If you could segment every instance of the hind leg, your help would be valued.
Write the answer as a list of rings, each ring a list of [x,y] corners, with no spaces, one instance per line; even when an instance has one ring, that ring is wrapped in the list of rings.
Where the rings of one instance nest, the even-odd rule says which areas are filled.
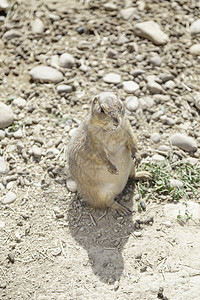
[[[136,172],[135,167],[133,162],[132,166],[129,176],[129,178],[131,178],[135,180],[152,180],[152,174],[150,172],[146,171],[142,171]]]

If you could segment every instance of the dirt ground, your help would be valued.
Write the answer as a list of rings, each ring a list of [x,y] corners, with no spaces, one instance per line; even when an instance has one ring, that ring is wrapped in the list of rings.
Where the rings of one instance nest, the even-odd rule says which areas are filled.
[[[56,169],[65,163],[65,152],[71,129],[76,128],[89,108],[91,98],[100,91],[111,90],[118,93],[124,102],[128,95],[121,85],[104,83],[103,76],[107,73],[112,72],[120,74],[124,80],[134,80],[133,70],[142,69],[147,73],[136,78],[141,90],[135,94],[138,98],[147,96],[154,100],[152,108],[129,112],[130,121],[138,137],[139,147],[145,158],[161,152],[157,149],[162,145],[169,145],[169,137],[176,132],[183,132],[191,136],[197,141],[198,151],[192,154],[177,148],[174,155],[184,158],[193,158],[199,161],[200,155],[200,122],[199,111],[194,104],[194,93],[199,92],[199,56],[194,56],[189,53],[190,45],[200,43],[200,34],[191,37],[189,27],[199,16],[199,1],[117,1],[44,1],[12,1],[8,12],[0,11],[1,21],[0,58],[1,102],[11,105],[15,118],[15,125],[12,130],[4,129],[6,137],[0,140],[0,153],[7,163],[8,169],[6,174],[0,175],[0,200],[4,198],[10,190],[16,194],[16,200],[9,204],[4,204],[0,201],[0,299],[30,299],[41,300],[120,299],[149,300],[153,299],[188,300],[200,300],[200,235],[199,220],[191,218],[188,222],[178,222],[178,219],[166,214],[165,209],[169,199],[165,194],[157,199],[149,199],[146,203],[146,210],[139,212],[137,201],[137,184],[129,182],[123,193],[118,197],[120,202],[132,210],[133,214],[127,217],[121,217],[113,211],[98,211],[89,207],[74,193],[67,189],[65,179],[57,173]],[[28,72],[37,65],[52,65],[52,56],[59,56],[65,52],[72,54],[75,60],[73,68],[69,69],[59,68],[64,76],[62,83],[72,86],[71,93],[60,94],[57,89],[58,83],[34,81]],[[169,37],[169,42],[163,46],[154,45],[151,41],[135,36],[132,25],[152,19],[158,23]],[[169,73],[173,75],[172,83],[168,87],[161,83],[165,91],[162,95],[150,93],[145,75],[158,75],[162,73]],[[31,23],[36,17],[41,19],[44,25],[43,33],[34,34],[31,30]],[[124,20],[120,14],[121,9],[134,7],[136,11],[132,19]],[[164,123],[159,117],[155,117],[154,113],[162,110],[166,116],[175,120],[174,126]],[[6,40],[5,33],[12,28],[21,32],[21,36]],[[155,54],[163,58],[160,66],[153,65],[150,61]],[[20,97],[27,101],[22,107],[12,104],[13,100]],[[151,136],[154,132],[159,132],[161,139],[156,143],[152,143]],[[19,126],[22,131],[22,136],[17,138],[11,133]],[[196,203],[200,203],[199,193],[197,196],[190,195],[190,200]],[[34,154],[34,146],[40,149],[40,154]],[[113,57],[107,54],[110,48],[113,52]]]

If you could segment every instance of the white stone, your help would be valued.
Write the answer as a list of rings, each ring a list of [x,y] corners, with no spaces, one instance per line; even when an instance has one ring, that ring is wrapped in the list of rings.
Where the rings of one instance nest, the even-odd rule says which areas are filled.
[[[172,80],[167,81],[164,85],[164,88],[167,89],[174,89],[175,85],[175,82]]]
[[[200,44],[195,44],[191,46],[189,50],[190,54],[197,56],[200,56]]]
[[[109,83],[117,84],[121,82],[121,76],[119,74],[113,73],[110,73],[106,74],[103,78],[104,82]]]
[[[69,132],[69,136],[72,137],[74,135],[77,130],[77,128],[72,128]]]
[[[53,55],[50,60],[50,63],[51,67],[58,69],[60,68],[59,63],[59,56],[57,55]]]
[[[169,146],[165,145],[160,145],[158,149],[159,150],[165,152],[169,152],[171,150]]]
[[[162,63],[162,58],[160,56],[156,55],[157,56],[153,56],[150,60],[150,62],[154,65],[159,67]]]
[[[133,93],[140,88],[139,87],[139,86],[136,82],[132,81],[124,81],[123,83],[122,81],[123,88],[125,91],[125,92],[129,93]]]
[[[200,19],[198,19],[192,23],[190,29],[191,34],[195,34],[200,33]]]
[[[194,95],[194,103],[196,107],[196,108],[200,110],[200,92],[196,92]]]
[[[156,132],[151,135],[151,140],[155,143],[161,142],[160,141],[161,137],[159,133]]]
[[[184,217],[191,216],[192,219],[199,222],[200,218],[200,206],[198,203],[190,201],[186,201],[188,202],[180,202],[177,204],[166,204],[164,207],[164,213],[170,220],[175,219],[177,219],[177,216],[181,216],[184,220]]]
[[[7,11],[9,7],[9,4],[7,0],[0,0],[0,11]]]
[[[41,148],[35,145],[34,144],[32,151],[34,157],[39,158],[41,157],[42,153]]]
[[[120,13],[123,19],[126,20],[127,20],[133,17],[136,12],[136,8],[132,7],[128,7],[130,8],[127,8],[120,10]]]
[[[171,142],[173,146],[175,146],[179,147],[179,148],[189,152],[193,152],[197,151],[197,144],[195,140],[191,137],[185,135],[183,134],[177,133],[173,135],[172,135],[170,139],[170,143]]]
[[[2,230],[5,226],[5,222],[4,221],[0,221],[0,230]]]
[[[4,130],[0,130],[0,140],[4,139],[5,137],[5,131]]]
[[[20,127],[18,130],[13,133],[13,137],[17,139],[19,139],[23,137],[23,133]]]
[[[67,53],[64,53],[60,56],[59,61],[59,65],[62,67],[71,69],[73,66],[75,62],[74,58],[71,54]]]
[[[58,85],[57,88],[56,87],[58,93],[68,93],[72,92],[73,88],[72,86],[64,84],[60,84],[62,85]]]
[[[32,32],[35,34],[40,34],[44,32],[44,24],[42,20],[38,18],[37,17],[34,21],[33,19],[32,26]]]
[[[58,155],[59,154],[59,150],[56,148],[49,148],[46,153],[47,156],[53,156],[54,157]]]
[[[173,187],[178,188],[183,187],[183,182],[179,180],[172,178],[170,178],[169,182],[170,180],[170,186]]]
[[[156,45],[165,45],[169,40],[168,36],[161,30],[159,25],[155,22],[150,20],[145,22],[139,23],[134,26],[134,31],[136,34],[137,35],[141,37],[146,38],[151,41]]]
[[[68,179],[66,183],[68,190],[72,192],[76,192],[77,190],[77,185],[75,181],[71,179]]]
[[[6,173],[7,169],[7,166],[5,161],[3,157],[0,157],[0,173],[1,175]]]
[[[138,109],[140,102],[139,104],[139,99],[135,96],[130,96],[128,97],[127,97],[125,102],[126,108],[130,111],[136,111]]]
[[[14,121],[14,116],[13,112],[11,108],[5,104],[0,102],[0,128],[5,128],[11,125]]]
[[[29,73],[31,77],[35,80],[37,80],[47,82],[57,83],[63,80],[63,74],[59,71],[51,67],[47,66],[40,65],[32,69]]]
[[[165,157],[161,155],[157,154],[154,154],[151,159],[154,161],[160,161],[161,162],[165,160]]]
[[[14,38],[18,38],[22,36],[22,33],[19,31],[15,29],[11,29],[11,30],[6,31],[4,35],[3,36],[5,39],[10,40]]]
[[[155,103],[153,98],[152,98],[148,96],[144,97],[141,97],[139,100],[141,106],[145,108],[146,107],[150,108],[154,106]]]
[[[15,99],[14,99],[12,103],[14,105],[15,105],[20,108],[24,108],[26,105],[26,100],[20,97]]]
[[[9,204],[14,202],[17,198],[16,194],[13,192],[11,191],[10,190],[2,200],[2,203],[5,204]]]
[[[153,94],[160,94],[164,91],[163,90],[162,86],[158,83],[152,80],[148,80],[147,85],[148,90]]]

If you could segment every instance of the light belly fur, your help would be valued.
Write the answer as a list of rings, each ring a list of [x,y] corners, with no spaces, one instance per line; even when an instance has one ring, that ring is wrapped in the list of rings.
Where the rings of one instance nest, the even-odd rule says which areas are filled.
[[[106,194],[112,194],[114,197],[121,193],[124,188],[126,184],[132,168],[133,161],[131,157],[131,155],[127,149],[127,148],[123,147],[117,152],[113,155],[109,156],[110,161],[116,166],[119,173],[118,175],[111,174],[104,165],[102,168],[98,170],[97,174],[95,176],[99,183],[100,183],[98,187],[100,189]]]

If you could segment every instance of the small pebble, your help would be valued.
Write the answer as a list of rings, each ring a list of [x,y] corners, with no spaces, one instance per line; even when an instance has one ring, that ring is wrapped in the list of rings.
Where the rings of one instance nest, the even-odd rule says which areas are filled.
[[[1,175],[6,173],[7,169],[7,165],[3,157],[0,157],[0,173]]]
[[[200,19],[195,20],[192,24],[191,23],[190,30],[191,34],[196,34],[200,33]]]
[[[151,140],[155,143],[156,143],[160,142],[161,138],[160,134],[156,132],[151,135]]]
[[[123,83],[122,81],[123,88],[125,91],[125,92],[129,93],[133,93],[139,89],[139,86],[136,82],[132,81],[124,81]]]
[[[17,198],[17,195],[13,192],[11,191],[10,190],[2,200],[1,202],[4,204],[10,204],[14,202]]]
[[[11,125],[14,121],[14,116],[13,112],[11,108],[5,104],[1,102],[0,103],[0,129],[5,128]]]
[[[13,137],[17,139],[19,139],[23,137],[23,133],[20,127],[18,130],[13,133]]]
[[[11,29],[11,30],[4,32],[6,33],[2,36],[6,39],[9,40],[16,38],[18,38],[22,36],[22,33],[19,31],[15,29]]]
[[[77,191],[77,187],[76,182],[71,179],[68,179],[66,183],[68,190],[72,192],[76,192]]]
[[[183,182],[179,180],[172,178],[168,181],[170,181],[170,185],[173,187],[175,187],[179,188],[183,187]]]
[[[75,62],[74,58],[71,54],[67,53],[63,53],[60,57],[59,59],[59,63],[61,67],[71,69],[73,68]]]
[[[32,24],[32,28],[31,29],[33,34],[40,34],[44,32],[44,24],[42,20],[38,18],[34,19],[36,20],[33,20]]]
[[[121,82],[121,75],[114,73],[110,73],[106,74],[103,78],[104,82],[109,83],[117,84]]]
[[[35,145],[34,144],[32,151],[34,157],[39,158],[43,155],[42,154],[41,148]]]
[[[12,103],[12,105],[14,105],[20,108],[24,108],[26,105],[26,100],[20,97],[15,99],[14,99]]]
[[[57,89],[57,92],[61,94],[64,93],[69,93],[73,91],[73,87],[69,85],[63,84],[59,85],[58,85],[56,89]]]
[[[139,104],[139,99],[135,96],[130,96],[126,98],[125,104],[126,106],[129,111],[136,111],[138,109],[140,102]]]
[[[14,263],[15,259],[14,261],[14,255],[11,253],[9,253],[8,256],[9,261],[12,263]]]
[[[135,237],[141,237],[142,235],[142,231],[134,231],[133,233]]]
[[[2,282],[1,284],[0,282],[0,288],[5,289],[7,287],[7,283],[6,282]]]

